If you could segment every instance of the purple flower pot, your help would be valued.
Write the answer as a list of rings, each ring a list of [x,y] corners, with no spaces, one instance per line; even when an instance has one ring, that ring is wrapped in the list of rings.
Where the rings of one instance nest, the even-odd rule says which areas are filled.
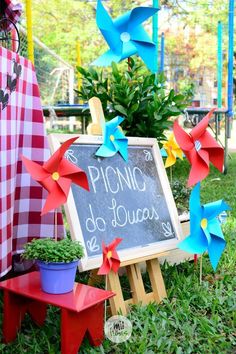
[[[42,290],[47,293],[54,294],[60,294],[67,293],[73,290],[77,266],[78,264],[78,260],[69,263],[57,262],[53,263],[48,263],[41,261],[37,261],[38,266],[39,266],[41,281]]]

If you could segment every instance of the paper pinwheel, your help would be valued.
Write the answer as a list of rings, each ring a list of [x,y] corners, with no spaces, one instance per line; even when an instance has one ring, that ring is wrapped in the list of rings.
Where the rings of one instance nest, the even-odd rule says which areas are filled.
[[[112,269],[115,272],[117,272],[119,268],[120,264],[120,260],[116,250],[117,245],[122,241],[122,238],[116,238],[107,246],[103,243],[102,242],[103,256],[103,263],[101,267],[99,268],[98,275],[105,275],[109,273]]]
[[[191,193],[190,200],[190,235],[186,239],[179,243],[178,247],[183,250],[190,253],[196,254],[200,254],[207,250],[208,252],[213,269],[216,270],[216,268],[222,253],[225,247],[226,242],[223,235],[220,222],[217,216],[223,211],[231,209],[223,200],[220,200],[210,203],[201,206],[200,201],[200,182],[194,188]]]
[[[208,175],[209,171],[209,165],[210,161],[221,173],[223,171],[224,155],[224,150],[217,142],[207,130],[209,120],[213,113],[215,109],[212,109],[201,121],[197,126],[193,128],[189,135],[179,126],[177,119],[174,123],[174,134],[177,142],[185,154],[191,165],[190,175],[188,181],[188,186],[191,186],[204,179]]]
[[[97,5],[96,19],[97,25],[100,30],[110,49],[92,63],[92,65],[103,66],[109,66],[113,61],[118,62],[135,54],[139,55],[151,71],[155,71],[155,65],[154,60],[155,56],[156,46],[151,40],[149,36],[141,24],[150,17],[154,15],[159,9],[148,7],[137,7],[114,20],[111,19],[111,18],[103,6],[101,0],[98,0]]]
[[[122,132],[119,126],[119,124],[125,119],[119,116],[118,116],[107,122],[103,125],[103,138],[104,138],[102,146],[97,150],[96,155],[97,156],[107,157],[111,157],[114,156],[118,151],[126,162],[128,159],[128,140]]]
[[[71,163],[65,158],[63,156],[66,151],[69,147],[77,138],[77,137],[68,140],[62,144],[58,150],[51,156],[49,160],[42,165],[32,161],[22,155],[22,160],[25,166],[27,171],[31,174],[32,178],[41,184],[49,193],[41,214],[42,215],[58,207],[66,202],[70,187],[72,182],[78,185],[87,190],[89,190],[88,180],[85,172],[81,169],[75,165]]]
[[[169,137],[167,141],[161,141],[162,145],[163,143],[163,148],[164,148],[167,154],[167,158],[165,164],[165,166],[166,168],[171,166],[176,163],[176,158],[178,157],[181,159],[183,159],[183,153],[182,151],[176,142],[174,136],[173,132]]]

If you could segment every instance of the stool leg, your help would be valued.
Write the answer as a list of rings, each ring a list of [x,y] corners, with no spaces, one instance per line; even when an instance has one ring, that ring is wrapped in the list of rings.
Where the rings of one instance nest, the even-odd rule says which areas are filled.
[[[77,354],[87,329],[87,320],[81,320],[81,318],[80,313],[73,312],[62,308],[61,311],[61,354]]]
[[[6,343],[13,341],[16,338],[18,330],[20,329],[22,321],[26,312],[26,307],[27,309],[26,303],[24,298],[20,296],[6,290],[4,290],[4,298],[3,321],[3,341]]]
[[[46,318],[47,310],[47,304],[36,301],[32,301],[28,306],[28,311],[30,315],[33,320],[38,326],[42,326],[43,325]]]
[[[88,324],[88,330],[87,328],[88,333],[88,337],[91,345],[95,346],[99,346],[102,342],[104,338],[104,305],[105,304],[102,303],[98,304],[94,307],[90,309],[89,313],[86,314],[86,316]]]
[[[29,312],[34,322],[39,326],[43,325],[46,315],[47,305],[43,303],[15,294],[4,289],[4,298],[3,321],[3,340],[7,343],[12,341],[17,337],[17,333],[20,328],[26,312]]]
[[[103,340],[104,336],[103,332],[104,320],[104,308],[103,303],[93,306],[93,307],[78,313],[64,309],[61,309],[61,354],[77,354],[83,339],[87,331],[91,345],[97,346],[101,344]]]

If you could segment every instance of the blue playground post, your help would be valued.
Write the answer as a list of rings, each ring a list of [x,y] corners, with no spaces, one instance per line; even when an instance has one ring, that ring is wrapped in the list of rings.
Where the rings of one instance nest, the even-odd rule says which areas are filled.
[[[160,64],[160,72],[164,72],[164,67],[165,51],[165,37],[163,32],[161,35],[161,49]]]
[[[233,70],[234,52],[234,48],[233,50],[234,44],[234,0],[229,0],[229,12],[228,16],[229,18],[228,23],[229,21],[228,28],[228,37],[229,35],[228,44],[228,116],[227,133],[227,137],[230,138],[231,134],[230,130],[231,124],[232,119],[234,114],[233,109]]]
[[[222,106],[222,80],[223,62],[222,41],[222,24],[220,20],[218,23],[217,31],[217,35],[218,41],[217,39],[218,44],[217,55],[217,104],[218,108],[221,108]]]
[[[156,45],[156,51],[154,61],[155,59],[155,73],[159,72],[158,71],[158,11],[153,17],[153,23],[152,21],[153,26],[152,33],[152,39],[153,41]],[[153,0],[153,7],[159,8],[159,1],[157,0]]]

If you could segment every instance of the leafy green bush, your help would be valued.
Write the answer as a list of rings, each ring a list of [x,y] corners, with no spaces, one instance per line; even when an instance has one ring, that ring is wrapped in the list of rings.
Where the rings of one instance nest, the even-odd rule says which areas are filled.
[[[82,258],[84,254],[84,249],[80,242],[71,240],[67,238],[57,241],[48,238],[44,239],[34,239],[30,242],[26,243],[24,247],[24,252],[22,255],[22,259],[34,260],[32,259],[48,262],[63,262],[68,263],[78,259]]]
[[[77,68],[83,79],[83,84],[80,91],[76,91],[80,99],[87,101],[94,96],[100,99],[107,119],[109,120],[118,115],[125,117],[122,127],[129,136],[154,137],[159,140],[164,139],[163,131],[171,126],[173,122],[168,118],[180,115],[185,107],[188,105],[184,95],[176,94],[173,89],[168,91],[165,86],[165,79],[162,73],[157,76],[144,69],[144,66],[138,64],[131,58],[129,62],[129,68],[123,70],[119,70],[116,64],[112,63],[111,73],[106,78],[103,71],[98,72],[93,67],[89,67],[87,70],[81,67]]]

